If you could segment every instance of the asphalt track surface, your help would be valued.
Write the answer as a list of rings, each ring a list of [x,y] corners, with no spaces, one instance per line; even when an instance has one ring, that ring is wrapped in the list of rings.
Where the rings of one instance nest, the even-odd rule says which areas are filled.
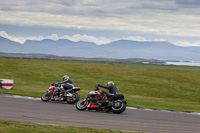
[[[11,120],[18,121],[39,123],[48,124],[63,125],[70,126],[91,127],[96,128],[111,129],[120,130],[145,132],[154,133],[200,133],[200,115],[172,112],[156,111],[152,111],[135,109],[127,109],[124,113],[120,114],[107,113],[103,112],[89,111],[80,111],[76,110],[75,105],[65,104],[67,103],[51,102],[43,102],[38,99],[29,99],[17,98],[10,96],[9,97],[5,95],[0,95],[0,120]]]

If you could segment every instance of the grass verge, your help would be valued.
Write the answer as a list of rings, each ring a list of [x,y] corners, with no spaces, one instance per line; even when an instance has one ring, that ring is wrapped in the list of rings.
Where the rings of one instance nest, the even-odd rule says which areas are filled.
[[[0,93],[2,93],[40,97],[42,93],[48,90],[48,86],[52,83],[58,82],[62,80],[62,76],[66,74],[70,76],[74,81],[76,86],[83,88],[80,93],[81,97],[85,97],[89,91],[94,90],[94,86],[97,84],[105,84],[110,80],[114,81],[116,86],[119,88],[119,93],[125,94],[125,97],[128,101],[128,106],[138,107],[155,108],[165,109],[172,110],[189,111],[200,112],[200,67],[180,66],[172,66],[152,65],[134,64],[112,63],[83,62],[62,61],[46,60],[14,59],[0,59],[0,68],[1,72],[0,74],[0,78],[5,79],[14,79],[14,90],[6,90],[0,89]]]
[[[3,133],[53,133],[51,132],[60,133],[128,133],[128,132],[116,130],[104,129],[100,129],[84,127],[81,127],[65,126],[52,125],[38,124],[26,122],[9,121],[1,120],[0,120],[0,132]],[[139,133],[138,131],[137,133]]]

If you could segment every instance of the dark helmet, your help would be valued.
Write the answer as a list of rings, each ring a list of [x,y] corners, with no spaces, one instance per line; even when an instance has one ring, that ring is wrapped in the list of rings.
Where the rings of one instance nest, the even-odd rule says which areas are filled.
[[[69,76],[68,75],[64,75],[63,77],[63,81],[70,79],[69,78]]]
[[[114,84],[114,82],[113,81],[109,81],[107,84],[107,86],[113,86]]]

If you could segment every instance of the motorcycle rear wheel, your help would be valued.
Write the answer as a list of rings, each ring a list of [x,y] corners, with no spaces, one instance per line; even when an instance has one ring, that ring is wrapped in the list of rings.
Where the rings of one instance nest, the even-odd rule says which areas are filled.
[[[112,108],[113,113],[119,114],[124,112],[126,109],[126,103],[121,100],[116,100],[111,108]]]
[[[49,92],[46,92],[42,94],[41,99],[42,101],[46,102],[50,100],[51,99],[50,94]]]
[[[78,101],[80,97],[81,96],[77,93],[72,93],[73,97],[67,97],[66,100],[68,104],[73,104],[77,102],[78,102]]]
[[[89,103],[87,102],[89,101],[83,101],[83,99],[79,100],[76,104],[76,109],[82,111],[86,110]]]

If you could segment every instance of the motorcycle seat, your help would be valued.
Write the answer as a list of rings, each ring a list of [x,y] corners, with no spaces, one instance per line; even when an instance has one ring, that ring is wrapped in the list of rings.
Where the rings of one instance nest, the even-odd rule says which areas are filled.
[[[72,89],[82,89],[79,87],[75,87]]]
[[[120,94],[115,94],[113,100],[118,99],[124,99],[124,95]]]

